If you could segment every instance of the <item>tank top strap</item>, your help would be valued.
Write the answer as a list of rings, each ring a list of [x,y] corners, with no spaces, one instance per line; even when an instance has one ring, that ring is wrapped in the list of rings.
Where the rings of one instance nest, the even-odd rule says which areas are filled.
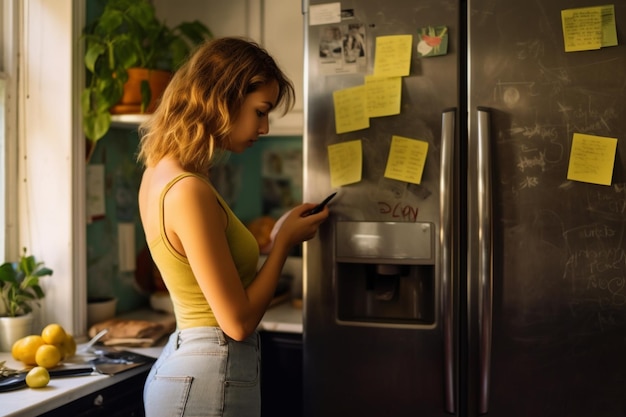
[[[159,215],[160,231],[161,237],[164,241],[169,242],[169,240],[165,232],[165,224],[164,201],[165,197],[168,191],[177,183],[181,180],[188,177],[195,177],[207,182],[206,178],[194,173],[189,172],[185,172],[178,175],[168,182],[162,191],[159,200]],[[212,187],[210,183],[208,184]]]

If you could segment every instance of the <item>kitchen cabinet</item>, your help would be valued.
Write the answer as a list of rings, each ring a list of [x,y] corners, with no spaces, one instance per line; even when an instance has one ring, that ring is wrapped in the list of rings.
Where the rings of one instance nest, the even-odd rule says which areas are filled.
[[[125,380],[116,384],[84,396],[68,404],[41,415],[41,417],[64,417],[68,416],[81,417],[140,417],[145,415],[143,404],[143,389],[144,383],[149,371],[149,368],[144,371]]]
[[[262,417],[297,417],[302,415],[302,333],[260,331],[262,364],[261,379]]]
[[[174,25],[181,21],[190,21],[197,19],[206,24],[216,37],[229,36],[241,36],[250,38],[260,43],[274,58],[289,78],[293,81],[296,94],[296,101],[293,110],[282,118],[278,112],[270,116],[270,134],[278,136],[300,136],[303,132],[303,21],[301,1],[291,0],[231,0],[226,2],[221,0],[184,0],[173,2],[166,0],[153,0],[159,17]]]
[[[262,14],[262,30],[261,43],[274,57],[283,70],[295,85],[296,101],[293,110],[282,118],[277,118],[277,112],[270,119],[270,134],[303,135],[303,19],[301,1],[287,0],[264,0]]]

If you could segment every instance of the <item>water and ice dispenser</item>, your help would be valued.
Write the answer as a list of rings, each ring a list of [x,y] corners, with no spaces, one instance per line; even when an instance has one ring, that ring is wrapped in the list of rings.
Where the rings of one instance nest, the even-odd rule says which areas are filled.
[[[426,222],[409,223],[403,222],[372,222],[338,221],[335,225],[335,277],[337,321],[341,323],[356,325],[389,326],[434,326],[436,305],[434,224]]]

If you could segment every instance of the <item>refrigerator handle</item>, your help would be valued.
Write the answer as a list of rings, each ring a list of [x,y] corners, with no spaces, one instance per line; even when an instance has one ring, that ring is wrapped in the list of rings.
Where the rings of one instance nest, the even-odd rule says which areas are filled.
[[[453,300],[452,268],[453,262],[452,256],[453,216],[453,209],[454,148],[456,109],[452,108],[442,111],[442,127],[441,150],[440,201],[440,279],[442,291],[442,314],[444,337],[444,370],[445,408],[448,413],[455,413],[456,406],[455,395],[454,317]]]
[[[478,252],[479,318],[479,371],[480,375],[479,394],[479,411],[482,415],[488,412],[490,388],[491,349],[492,331],[492,296],[493,288],[492,265],[492,201],[490,139],[490,114],[489,109],[482,107],[477,107],[477,139],[477,175],[478,223],[479,243]]]

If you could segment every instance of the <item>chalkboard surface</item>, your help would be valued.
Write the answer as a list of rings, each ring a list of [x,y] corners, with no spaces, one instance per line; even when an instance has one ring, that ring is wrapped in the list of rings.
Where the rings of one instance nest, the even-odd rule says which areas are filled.
[[[494,227],[493,313],[494,329],[490,410],[494,415],[575,416],[603,416],[624,415],[623,388],[626,381],[626,244],[626,179],[624,165],[626,154],[626,26],[626,2],[614,2],[620,45],[591,51],[565,52],[561,20],[561,9],[603,5],[597,1],[504,2],[470,2],[470,43],[471,47],[469,124],[475,121],[476,106],[490,107]],[[612,181],[610,186],[566,180],[573,137],[576,133],[619,139]],[[504,389],[512,380],[516,381],[517,391]]]

